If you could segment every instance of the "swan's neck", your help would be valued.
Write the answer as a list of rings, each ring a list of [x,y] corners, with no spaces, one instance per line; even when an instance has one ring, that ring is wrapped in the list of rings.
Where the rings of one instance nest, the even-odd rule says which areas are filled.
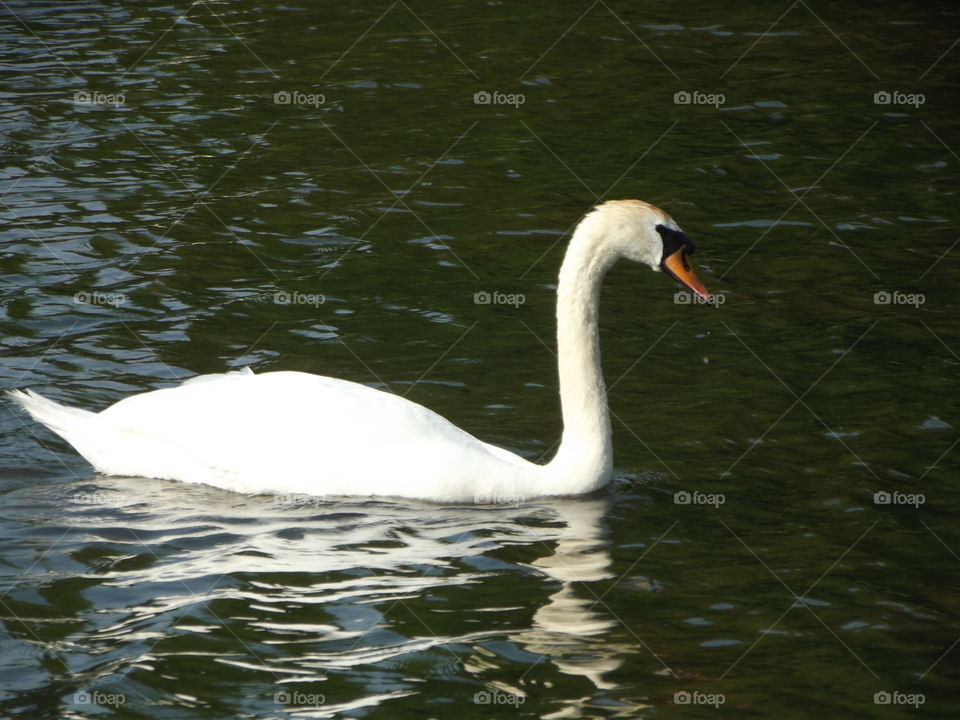
[[[557,493],[585,493],[602,486],[609,478],[613,460],[610,424],[605,386],[601,367],[598,328],[598,314],[601,285],[604,277],[617,258],[615,254],[605,248],[588,222],[583,222],[578,228],[570,242],[559,276],[557,312],[559,382],[562,408],[563,430],[561,445],[555,457],[548,465],[551,483],[555,484]]]

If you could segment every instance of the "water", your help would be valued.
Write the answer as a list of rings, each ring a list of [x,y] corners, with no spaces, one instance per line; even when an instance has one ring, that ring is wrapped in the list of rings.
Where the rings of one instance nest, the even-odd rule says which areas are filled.
[[[244,366],[324,372],[408,395],[481,437],[533,458],[548,457],[560,432],[552,345],[554,288],[565,232],[598,197],[639,197],[667,208],[698,244],[697,274],[724,302],[718,310],[679,304],[669,281],[637,267],[617,267],[605,285],[601,334],[614,421],[617,477],[598,497],[474,507],[243,496],[160,481],[97,476],[60,441],[5,404],[0,416],[0,487],[3,493],[0,709],[8,717],[489,717],[713,717],[719,711],[746,717],[955,717],[960,585],[957,473],[957,286],[956,11],[946,4],[742,9],[705,3],[628,5],[376,4],[262,6],[245,1],[184,6],[84,2],[12,3],[2,13],[0,373],[4,387],[29,387],[89,409],[190,376]],[[481,292],[514,295],[512,304],[475,304]],[[483,90],[499,103],[474,104]]]

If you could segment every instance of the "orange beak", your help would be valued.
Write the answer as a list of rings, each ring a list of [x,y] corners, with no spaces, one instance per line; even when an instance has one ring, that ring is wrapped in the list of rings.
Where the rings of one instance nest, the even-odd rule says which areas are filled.
[[[661,265],[663,270],[681,284],[696,294],[704,300],[709,301],[711,297],[709,292],[697,278],[691,269],[684,249],[680,248],[670,255],[663,258]]]

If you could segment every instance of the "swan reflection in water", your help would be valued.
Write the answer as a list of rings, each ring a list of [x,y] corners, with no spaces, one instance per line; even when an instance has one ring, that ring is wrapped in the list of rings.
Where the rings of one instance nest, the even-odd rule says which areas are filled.
[[[586,678],[600,693],[618,687],[605,677],[640,647],[609,638],[618,622],[590,590],[574,585],[613,579],[605,521],[611,501],[606,497],[546,499],[510,506],[440,506],[407,501],[324,500],[307,496],[250,496],[157,480],[97,477],[98,490],[82,485],[64,509],[86,553],[104,546],[128,559],[106,572],[98,568],[95,607],[85,601],[81,629],[68,643],[76,652],[106,654],[114,659],[99,668],[108,675],[122,666],[177,673],[173,636],[216,636],[215,648],[201,652],[210,661],[261,675],[266,686],[314,692],[335,673],[347,673],[351,697],[335,697],[331,683],[324,705],[311,714],[323,717],[409,695],[432,693],[429,686],[398,673],[386,681],[379,667],[399,667],[425,651],[458,681],[465,674],[470,695],[485,690],[512,693],[521,703],[542,679],[545,662],[564,675]],[[542,589],[517,592],[539,576],[550,589],[544,602]],[[530,563],[503,559],[532,553],[541,554]],[[541,604],[518,624],[516,610]],[[563,692],[556,686],[549,691],[555,708]],[[85,683],[94,686],[100,673],[93,667]],[[514,648],[501,657],[504,643]]]

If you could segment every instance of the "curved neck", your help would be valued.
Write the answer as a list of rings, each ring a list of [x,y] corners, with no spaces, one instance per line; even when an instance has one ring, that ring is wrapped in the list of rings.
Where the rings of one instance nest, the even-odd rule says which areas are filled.
[[[613,460],[611,431],[605,386],[601,369],[598,330],[598,316],[600,293],[603,278],[616,260],[616,255],[604,247],[588,222],[579,225],[570,242],[561,268],[558,285],[557,318],[558,365],[563,424],[563,432],[560,448],[548,467],[558,493],[585,493],[602,486],[609,478]]]

